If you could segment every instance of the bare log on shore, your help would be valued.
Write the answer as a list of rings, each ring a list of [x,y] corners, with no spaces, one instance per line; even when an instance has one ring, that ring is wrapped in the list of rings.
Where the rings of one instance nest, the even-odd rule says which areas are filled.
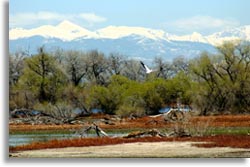
[[[155,137],[166,137],[166,135],[162,133],[158,130],[156,129],[151,129],[153,130],[143,131],[139,131],[130,133],[127,135],[122,137],[125,138],[135,138],[148,136]]]
[[[165,121],[174,122],[180,121],[184,120],[185,116],[183,112],[184,111],[181,111],[177,109],[171,109],[170,111],[165,114],[164,115],[164,119]]]
[[[138,131],[132,132],[126,135],[122,136],[124,138],[131,138],[148,137],[146,136],[153,137],[187,137],[192,136],[183,129],[181,128],[177,130],[177,129],[174,130],[168,134],[165,134],[161,132],[157,129],[154,129],[142,131]],[[92,125],[85,128],[79,133],[81,136],[82,137],[87,134],[92,130],[94,130],[98,138],[99,137],[103,137],[101,136],[110,137],[105,131],[100,128],[97,124],[93,123]]]
[[[94,123],[90,126],[89,126],[81,131],[80,134],[82,138],[84,135],[89,133],[91,131],[89,130],[94,130],[97,136],[100,137],[102,136],[100,135],[107,137],[108,137],[108,134],[102,130],[99,126]]]

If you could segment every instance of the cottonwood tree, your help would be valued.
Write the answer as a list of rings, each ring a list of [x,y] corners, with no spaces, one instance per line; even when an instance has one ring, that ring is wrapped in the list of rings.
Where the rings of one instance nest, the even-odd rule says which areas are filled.
[[[88,52],[86,58],[86,62],[88,66],[88,77],[89,81],[100,85],[104,85],[106,83],[107,71],[108,68],[107,61],[103,53],[96,51],[98,50],[95,50]]]
[[[180,72],[182,72],[187,75],[189,72],[189,64],[187,59],[184,58],[186,57],[180,56],[176,58],[175,58],[172,63],[172,69],[176,75],[177,74]]]
[[[250,71],[249,64],[250,48],[248,43],[225,43],[221,46],[218,47],[219,54],[214,56],[207,53],[205,53],[197,60],[192,65],[192,70],[195,75],[198,76],[198,84],[196,88],[199,91],[194,91],[196,98],[196,105],[199,105],[202,111],[201,113],[205,115],[209,112],[223,112],[227,111],[232,112],[248,112],[250,111],[249,107],[250,103],[249,97],[250,89],[249,90],[250,82],[249,75]]]
[[[223,99],[225,97],[223,96],[218,96],[219,91],[217,90],[220,89],[219,85],[218,78],[216,75],[210,56],[206,53],[203,53],[201,57],[197,60],[194,61],[191,67],[193,72],[197,77],[197,82],[199,83],[195,89],[196,89],[194,98],[196,102],[197,107],[200,108],[201,112],[202,115],[206,115],[207,113],[211,111],[218,110],[217,105],[215,104],[219,97]]]
[[[31,57],[25,59],[24,73],[20,79],[20,83],[24,89],[29,88],[39,100],[40,102],[44,102],[46,101],[54,103],[56,102],[56,98],[57,94],[61,87],[66,82],[66,78],[62,72],[57,66],[53,57],[44,52],[43,48],[40,48],[38,54]]]
[[[158,69],[157,74],[156,73],[157,77],[158,77],[166,79],[169,79],[173,77],[175,73],[174,72],[173,66],[168,62],[164,61],[163,58],[159,57],[157,57],[154,60],[155,65],[156,63],[156,69]]]
[[[59,65],[62,65],[65,60],[66,56],[65,55],[66,52],[61,48],[57,47],[52,51],[50,52],[51,56],[53,56],[55,60],[56,60]]]
[[[217,73],[220,78],[230,86],[229,88],[234,96],[234,99],[230,101],[233,103],[235,108],[234,110],[238,110],[238,112],[249,112],[250,110],[250,99],[249,101],[250,95],[249,96],[250,90],[249,88],[250,84],[250,69],[249,65],[250,61],[250,46],[249,42],[241,42],[237,43],[226,43],[218,48],[221,54],[224,59],[223,60],[218,67],[220,69],[215,71],[217,72]]]
[[[131,80],[137,81],[141,81],[145,80],[146,76],[146,74],[144,70],[139,61],[133,60],[127,60],[124,65],[125,65],[123,70],[122,71],[121,75],[125,76],[126,77]]]
[[[124,68],[125,60],[124,56],[121,55],[117,53],[111,53],[107,59],[108,67],[109,73],[110,71],[110,75],[120,75],[121,73]]]
[[[78,86],[81,82],[83,79],[85,75],[86,77],[88,70],[88,65],[86,59],[86,54],[82,52],[76,51],[69,51],[65,53],[65,62],[66,70],[70,80],[74,85],[74,86]]]
[[[78,113],[79,116],[82,115],[90,114],[90,107],[87,103],[88,97],[89,99],[89,94],[90,94],[88,86],[84,87],[77,87],[71,84],[69,85],[64,87],[64,89],[61,95],[60,100],[65,102],[73,108],[75,109],[79,109],[80,111],[80,113]]]
[[[9,55],[9,82],[10,86],[16,85],[19,79],[22,74],[23,70],[22,72],[24,65],[24,59],[26,55],[26,54],[27,53],[19,51],[21,52],[16,52],[14,55],[10,54]]]
[[[14,54],[10,54],[9,57],[9,105],[10,111],[15,109],[22,108],[30,108],[33,104],[35,100],[34,99],[34,98],[28,89],[20,88],[19,83],[19,81],[23,74],[24,65],[25,59],[28,55],[27,53],[22,51],[19,51]]]

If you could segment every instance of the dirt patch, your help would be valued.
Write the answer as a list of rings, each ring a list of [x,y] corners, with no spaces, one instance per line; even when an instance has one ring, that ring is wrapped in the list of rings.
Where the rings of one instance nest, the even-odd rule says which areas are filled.
[[[200,144],[196,142],[153,142],[155,143],[147,142],[143,143],[137,142],[139,143],[132,143],[112,145],[102,146],[78,147],[72,147],[52,149],[48,149],[27,151],[23,151],[15,153],[11,153],[10,157],[30,158],[32,157],[36,158],[40,157],[44,158],[53,157],[69,157],[67,158],[83,157],[87,158],[92,157],[92,158],[97,157],[107,158],[108,157],[131,157],[135,158],[152,157],[213,157],[248,157],[250,154],[250,149],[246,149],[225,147],[203,148],[195,147],[194,144]]]

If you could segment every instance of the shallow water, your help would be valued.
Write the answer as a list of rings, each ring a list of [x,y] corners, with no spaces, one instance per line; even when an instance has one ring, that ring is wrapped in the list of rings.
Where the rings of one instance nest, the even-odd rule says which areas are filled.
[[[80,136],[81,135],[73,134],[10,134],[9,137],[9,146],[15,146],[28,144],[34,142],[44,142],[55,139],[59,140],[66,139],[79,138]],[[125,134],[119,134],[115,133],[117,134],[109,134],[109,136],[121,136]],[[86,137],[96,137],[96,134],[88,134],[87,136],[83,136]]]
[[[9,146],[14,146],[27,144],[33,142],[45,142],[54,139],[69,139],[78,136],[74,136],[71,134],[47,134],[49,135],[43,134],[15,134],[13,135],[9,135]]]

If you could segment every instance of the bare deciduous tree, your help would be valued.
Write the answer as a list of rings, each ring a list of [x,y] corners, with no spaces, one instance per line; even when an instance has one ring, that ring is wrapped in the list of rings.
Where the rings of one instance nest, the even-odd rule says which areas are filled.
[[[141,65],[139,61],[132,60],[128,60],[125,62],[125,66],[124,69],[123,69],[121,74],[126,77],[132,80],[136,81],[140,81],[145,80],[146,74]]]
[[[94,50],[87,53],[86,63],[88,64],[88,79],[92,82],[96,83],[97,84],[104,85],[106,80],[105,79],[108,67],[106,58],[105,57],[103,53],[96,51],[98,50]]]
[[[22,71],[24,67],[24,58],[26,54],[25,52],[18,52],[13,55],[10,54],[9,57],[9,82],[10,86],[17,84],[18,80],[22,74]]]
[[[83,79],[86,74],[87,76],[88,69],[88,65],[86,61],[86,57],[84,53],[75,51],[67,51],[65,57],[66,55],[66,60],[65,64],[67,72],[68,75],[72,83],[76,86],[80,85],[79,84]]]
[[[123,56],[117,53],[111,53],[108,58],[107,61],[108,59],[108,63],[109,69],[108,67],[110,74],[111,75],[120,75],[122,70],[124,69],[124,66],[125,60]]]

